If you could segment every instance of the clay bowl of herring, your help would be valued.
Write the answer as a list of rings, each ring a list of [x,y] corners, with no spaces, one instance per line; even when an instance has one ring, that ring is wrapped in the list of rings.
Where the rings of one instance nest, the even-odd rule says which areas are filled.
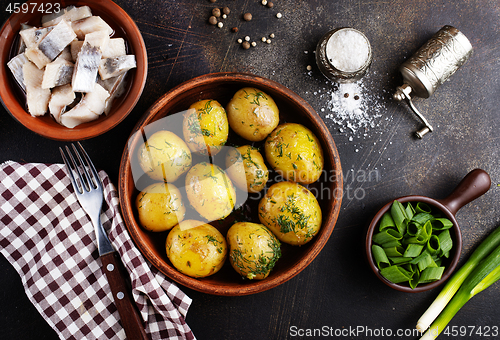
[[[12,13],[0,31],[0,80],[3,85],[0,89],[0,97],[3,105],[12,117],[28,129],[46,138],[63,141],[74,141],[88,139],[104,133],[119,124],[132,110],[141,96],[147,76],[147,52],[141,33],[134,22],[124,10],[110,0],[95,0],[71,1],[29,1],[25,3],[10,3],[6,9]]]
[[[337,221],[342,199],[342,173],[340,159],[333,139],[320,117],[308,103],[291,90],[276,82],[253,74],[237,73],[214,73],[196,77],[177,86],[161,97],[141,118],[133,130],[122,156],[119,177],[119,194],[124,220],[132,238],[144,256],[165,275],[180,284],[192,289],[213,295],[236,296],[254,294],[276,287],[297,275],[313,261],[327,243]]]
[[[457,186],[450,195],[443,199],[436,199],[419,195],[413,195],[401,197],[389,202],[380,209],[369,224],[365,241],[365,246],[368,264],[377,277],[388,286],[402,292],[416,293],[430,290],[444,283],[453,273],[460,258],[462,245],[461,231],[456,218],[457,212],[464,206],[484,194],[489,190],[491,183],[488,173],[480,169],[475,169],[468,173]]]

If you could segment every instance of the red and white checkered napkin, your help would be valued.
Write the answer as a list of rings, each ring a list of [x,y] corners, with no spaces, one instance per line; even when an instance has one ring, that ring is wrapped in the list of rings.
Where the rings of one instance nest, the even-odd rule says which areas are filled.
[[[6,162],[0,166],[0,251],[20,274],[27,296],[61,339],[125,339],[125,333],[119,321],[119,316],[106,277],[102,271],[92,224],[78,202],[63,164],[21,164],[14,162]],[[131,279],[133,296],[146,324],[146,331],[152,339],[195,339],[184,319],[192,300],[146,261],[132,242],[120,215],[117,192],[104,171],[98,173],[103,180],[105,203],[101,219],[113,245],[119,252]]]

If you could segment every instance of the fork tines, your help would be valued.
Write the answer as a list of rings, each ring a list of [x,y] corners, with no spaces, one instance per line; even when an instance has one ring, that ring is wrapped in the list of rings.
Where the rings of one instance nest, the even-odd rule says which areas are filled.
[[[77,194],[81,194],[85,191],[87,192],[102,187],[102,183],[90,158],[81,144],[77,142],[78,149],[74,144],[71,144],[72,150],[66,145],[65,150],[60,147],[59,149],[74,188]],[[76,161],[73,155],[73,152],[76,156]],[[67,153],[68,157],[65,157]]]

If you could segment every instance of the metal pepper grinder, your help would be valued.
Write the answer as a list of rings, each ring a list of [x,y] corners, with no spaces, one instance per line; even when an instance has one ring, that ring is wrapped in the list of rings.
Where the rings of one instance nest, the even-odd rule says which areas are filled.
[[[397,89],[393,97],[398,101],[406,100],[413,112],[414,112],[426,126],[416,132],[416,137],[421,138],[426,134],[433,131],[432,127],[420,112],[416,108],[411,100],[412,95],[424,98],[430,97],[438,87],[442,84],[464,64],[470,57],[472,53],[472,46],[467,37],[454,27],[446,25],[435,34],[410,58],[403,63],[399,69],[404,79],[404,84]]]

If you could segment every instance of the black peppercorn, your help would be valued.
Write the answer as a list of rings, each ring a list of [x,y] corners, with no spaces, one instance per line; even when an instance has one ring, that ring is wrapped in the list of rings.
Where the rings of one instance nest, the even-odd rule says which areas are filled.
[[[229,7],[224,7],[222,10],[223,13],[227,15],[230,14],[230,10]]]
[[[246,21],[251,21],[252,19],[252,14],[250,13],[246,13],[243,15],[243,19]]]
[[[249,49],[251,46],[249,42],[248,41],[244,41],[242,44],[242,47],[245,49]]]

